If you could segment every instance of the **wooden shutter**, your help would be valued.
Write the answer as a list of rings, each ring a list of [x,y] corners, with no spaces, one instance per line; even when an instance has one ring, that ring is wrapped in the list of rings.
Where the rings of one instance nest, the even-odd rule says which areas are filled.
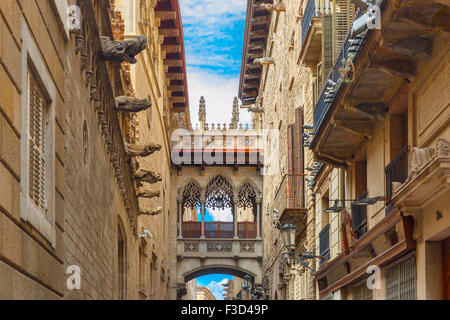
[[[334,17],[334,32],[335,30],[334,39],[334,50],[333,62],[339,54],[339,52],[343,44],[349,29],[353,21],[353,17],[355,13],[355,6],[351,2],[351,0],[335,0]]]
[[[39,209],[46,211],[45,177],[46,165],[45,158],[46,144],[47,118],[48,102],[45,97],[43,92],[33,74],[29,71],[28,82],[28,86],[29,90],[28,94],[29,102],[29,144],[29,195]]]
[[[322,53],[323,69],[322,67],[323,79],[327,76],[333,64],[333,19],[332,15],[324,15],[322,19],[323,26],[322,29],[323,34],[322,39]]]
[[[317,66],[317,85],[316,90],[317,90],[316,94],[317,100],[318,102],[323,86],[324,77],[323,70],[323,62],[320,62]]]
[[[304,160],[303,137],[303,108],[297,108],[295,112],[295,151],[294,155],[295,169],[295,174],[304,174]],[[304,181],[303,176],[297,175],[293,177],[295,188],[295,208],[304,208],[304,198],[303,181]]]

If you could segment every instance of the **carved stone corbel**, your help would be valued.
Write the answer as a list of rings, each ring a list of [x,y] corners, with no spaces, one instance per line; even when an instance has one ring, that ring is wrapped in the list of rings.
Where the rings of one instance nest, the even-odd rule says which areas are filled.
[[[450,142],[445,139],[441,137],[437,139],[435,150],[435,155],[438,157],[446,157],[450,156]]]
[[[106,60],[110,60],[122,62],[128,62],[132,64],[138,63],[134,57],[147,47],[147,40],[146,36],[140,35],[134,39],[125,40],[118,42],[110,39],[109,37],[105,36],[100,37],[102,50],[101,53],[102,58]]]
[[[253,63],[255,64],[264,65],[268,65],[275,64],[275,61],[273,57],[268,57],[264,58],[260,58],[254,59]]]
[[[130,144],[125,141],[124,142],[125,148],[128,155],[133,156],[147,157],[157,151],[161,151],[161,145],[152,143],[148,145],[140,145]]]
[[[162,179],[161,175],[154,172],[150,170],[145,170],[141,169],[134,174],[134,179],[140,182],[146,182],[152,184],[162,181]]]
[[[158,197],[157,198],[161,197],[160,196],[160,191],[150,190],[145,189],[141,188],[136,191],[136,195],[139,197],[150,199]]]
[[[158,207],[157,209],[153,209],[149,210],[145,209],[141,209],[140,212],[141,215],[146,215],[155,216],[161,214],[163,210],[162,207]]]
[[[279,1],[279,2],[275,4],[265,3],[260,4],[259,7],[266,10],[270,12],[276,11],[277,12],[285,12],[286,10],[286,4],[281,1]]]
[[[124,96],[120,96],[115,98],[116,105],[116,109],[119,111],[134,112],[139,112],[147,109],[152,106],[152,102],[146,99],[139,99],[132,97]]]
[[[410,161],[409,174],[409,178],[411,178],[417,174],[426,162],[427,162],[432,158],[434,153],[434,149],[430,148],[420,148],[414,147],[411,152]]]

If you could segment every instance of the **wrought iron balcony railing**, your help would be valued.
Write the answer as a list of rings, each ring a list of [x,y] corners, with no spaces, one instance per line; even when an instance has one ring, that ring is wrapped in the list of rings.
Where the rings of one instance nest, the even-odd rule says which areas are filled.
[[[302,47],[305,40],[312,22],[312,19],[320,17],[320,11],[315,9],[317,8],[316,7],[315,0],[309,0],[306,6],[305,10],[301,24],[302,30],[302,39],[301,43]]]
[[[409,147],[405,146],[396,156],[385,168],[386,182],[386,196],[389,200],[392,196],[392,183],[397,182],[404,183],[408,176],[408,155]],[[386,212],[385,210],[386,216],[394,210],[393,204],[387,201],[386,206]]]

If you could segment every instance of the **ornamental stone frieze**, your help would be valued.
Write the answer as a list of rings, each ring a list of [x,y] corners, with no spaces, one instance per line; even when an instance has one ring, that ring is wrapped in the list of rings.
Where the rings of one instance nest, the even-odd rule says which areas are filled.
[[[115,98],[116,105],[116,109],[119,111],[132,112],[138,112],[143,111],[151,107],[152,103],[147,99],[139,99],[132,97],[124,96],[120,96]]]
[[[106,60],[124,62],[128,62],[132,64],[136,64],[137,62],[135,56],[139,54],[142,51],[147,48],[147,39],[144,35],[140,35],[134,39],[126,40],[117,42],[113,40],[106,36],[100,37],[102,50],[101,53],[101,57]]]
[[[130,144],[124,141],[125,148],[128,155],[133,156],[147,157],[157,151],[161,151],[161,145],[153,143],[151,143],[147,145],[142,145]]]
[[[152,184],[162,181],[162,179],[161,175],[154,172],[150,170],[145,170],[141,169],[134,174],[134,179],[138,181],[139,182],[146,182]]]

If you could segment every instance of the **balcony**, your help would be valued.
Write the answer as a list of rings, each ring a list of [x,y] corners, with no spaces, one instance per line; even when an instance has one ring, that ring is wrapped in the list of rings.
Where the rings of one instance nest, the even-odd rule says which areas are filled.
[[[182,225],[182,234],[183,238],[200,238],[201,234],[201,222],[194,221],[190,221],[188,222],[183,222]]]
[[[323,229],[320,233],[319,236],[319,247],[320,245],[319,251],[319,255],[323,256],[325,258],[324,259],[320,261],[320,264],[324,263],[330,259],[330,230],[330,226],[328,223]]]
[[[301,49],[300,58],[303,63],[312,69],[320,62],[322,55],[322,26],[320,17],[322,16],[321,8],[316,8],[315,0],[309,0],[306,6],[304,14],[302,20],[302,28]]]
[[[255,222],[239,222],[237,223],[238,229],[238,237],[241,239],[252,239],[256,238],[257,234],[257,223]]]
[[[431,10],[441,10],[445,6],[417,0],[411,1],[411,5],[414,9],[414,14],[407,8],[396,9],[392,1],[381,0],[379,4],[382,16],[381,30],[376,30],[379,37],[374,35],[375,30],[366,29],[357,35],[351,27],[336,60],[328,75],[327,80],[314,109],[314,119],[315,135],[310,144],[317,160],[336,167],[346,167],[365,140],[372,139],[372,130],[377,121],[384,119],[388,106],[384,102],[392,100],[392,93],[397,93],[406,83],[414,81],[417,75],[418,65],[429,63],[426,57],[430,57],[435,37],[426,30],[433,27]],[[360,20],[354,26],[365,26],[364,21]],[[360,9],[354,19],[359,19],[362,15]],[[412,21],[411,16],[417,16],[420,21]]]
[[[392,183],[395,182],[401,183],[403,184],[406,180],[408,176],[408,159],[407,159],[409,147],[405,146],[393,160],[387,165],[385,169],[386,183],[386,197],[389,199],[392,197]],[[390,200],[386,204],[386,215],[390,214],[395,208]]]
[[[304,195],[304,174],[296,174],[286,174],[283,179],[276,193],[274,204],[280,215],[279,218],[281,224],[285,224],[288,220],[295,225],[301,225],[304,221],[306,213]]]

